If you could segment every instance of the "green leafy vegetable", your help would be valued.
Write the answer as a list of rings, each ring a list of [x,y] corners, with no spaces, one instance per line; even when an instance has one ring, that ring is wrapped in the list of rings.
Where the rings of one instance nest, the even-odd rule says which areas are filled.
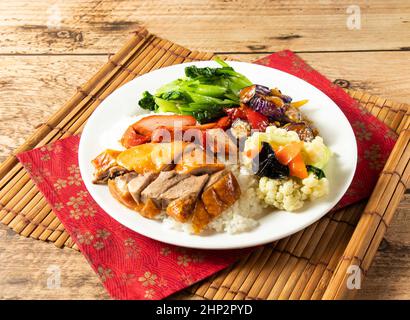
[[[185,96],[183,92],[179,91],[168,91],[170,92],[165,92],[160,95],[161,98],[165,100],[184,100],[185,98]]]
[[[158,107],[155,102],[154,97],[154,96],[147,91],[143,92],[143,98],[139,100],[139,102],[138,103],[141,108],[153,111],[156,111]]]
[[[138,102],[141,108],[157,112],[171,112],[181,114],[192,115],[201,123],[205,123],[216,119],[224,115],[223,108],[239,106],[239,91],[243,88],[252,84],[245,76],[237,72],[225,62],[217,58],[215,60],[222,66],[218,68],[212,68],[208,67],[202,68],[191,66],[185,68],[186,77],[171,82],[163,86],[153,95],[148,92],[144,92],[142,99]]]
[[[307,171],[310,172],[314,173],[317,177],[319,180],[326,177],[324,172],[323,170],[311,165],[306,165]]]

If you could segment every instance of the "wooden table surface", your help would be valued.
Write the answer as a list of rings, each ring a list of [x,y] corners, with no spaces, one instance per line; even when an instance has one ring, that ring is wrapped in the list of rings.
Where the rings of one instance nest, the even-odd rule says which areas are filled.
[[[76,87],[93,75],[107,59],[108,55],[117,51],[133,30],[142,25],[152,32],[191,49],[228,54],[249,61],[272,52],[287,48],[296,52],[314,67],[332,80],[339,79],[347,80],[352,88],[363,90],[401,102],[410,102],[410,2],[406,0],[353,1],[356,7],[350,7],[352,1],[264,1],[196,0],[147,1],[45,0],[39,1],[15,0],[0,2],[0,120],[0,160],[4,160],[32,132],[35,127],[59,108],[75,91]],[[70,249],[57,249],[52,244],[20,237],[1,224],[0,229],[0,299],[35,299],[96,299],[109,298],[91,269],[81,254]],[[358,297],[364,299],[410,299],[410,195],[406,194],[386,235]],[[61,288],[48,289],[47,282],[54,269],[61,273]],[[361,23],[359,29],[352,29],[350,24],[355,17],[356,27],[359,18]],[[358,9],[361,16],[352,16]]]

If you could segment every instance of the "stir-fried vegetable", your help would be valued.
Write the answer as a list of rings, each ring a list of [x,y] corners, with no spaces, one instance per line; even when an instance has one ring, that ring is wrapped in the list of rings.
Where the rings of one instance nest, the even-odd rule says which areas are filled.
[[[260,177],[267,177],[273,179],[277,179],[284,178],[289,176],[289,167],[280,163],[277,159],[273,150],[270,144],[266,142],[262,142],[262,147],[258,155],[253,160],[252,165],[252,169],[255,174]]]
[[[310,172],[314,173],[319,180],[326,177],[324,172],[323,170],[311,165],[307,165],[306,167],[308,172]]]
[[[299,155],[303,147],[303,142],[299,141],[297,142],[292,142],[284,146],[279,147],[275,152],[277,158],[281,163],[286,165],[290,163],[295,157]]]
[[[237,72],[225,62],[219,59],[214,59],[222,66],[219,68],[212,68],[208,67],[202,68],[191,66],[185,68],[186,77],[169,83],[160,88],[154,95],[146,91],[143,95],[139,102],[141,108],[157,112],[171,112],[179,114],[190,115],[194,116],[198,122],[203,123],[209,122],[224,116],[224,109],[230,107],[239,106],[239,92],[243,88],[251,85],[251,82],[243,75]]]
[[[308,174],[306,166],[300,153],[290,161],[289,164],[290,175],[301,179],[304,179],[308,177]]]

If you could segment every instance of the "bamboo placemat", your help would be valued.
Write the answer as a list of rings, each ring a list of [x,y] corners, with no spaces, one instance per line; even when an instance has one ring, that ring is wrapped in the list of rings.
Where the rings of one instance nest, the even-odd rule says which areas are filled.
[[[349,266],[357,265],[364,276],[369,268],[380,242],[409,183],[410,172],[409,159],[410,155],[409,136],[409,105],[397,103],[359,91],[346,90],[363,107],[391,127],[400,136],[369,200],[329,214],[311,226],[289,237],[258,249],[229,268],[190,288],[189,293],[208,299],[328,299],[349,298],[356,290],[348,290],[346,284]],[[16,150],[14,154],[34,148],[44,146],[53,141],[80,133],[87,119],[100,103],[117,88],[136,77],[152,70],[166,66],[190,61],[209,60],[214,54],[192,51],[151,34],[142,28],[135,32],[129,41],[86,83],[77,89],[76,94],[56,113],[46,122],[41,124],[25,143]],[[11,155],[0,167],[0,221],[21,235],[52,242],[58,247],[68,247],[77,248],[62,225],[14,155]]]

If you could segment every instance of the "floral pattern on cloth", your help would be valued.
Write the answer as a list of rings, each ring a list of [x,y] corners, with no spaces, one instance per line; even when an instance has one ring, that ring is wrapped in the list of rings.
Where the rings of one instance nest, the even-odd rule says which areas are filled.
[[[209,276],[230,265],[240,257],[248,253],[250,249],[217,251],[188,249],[165,244],[138,234],[122,225],[112,218],[98,206],[87,191],[81,179],[78,164],[78,154],[79,136],[73,136],[45,146],[19,154],[18,158],[47,200],[51,207],[96,273],[111,296],[117,299],[161,299]],[[355,177],[351,186],[337,207],[342,207],[368,197],[373,189],[382,168],[395,143],[395,135],[381,122],[361,108],[357,102],[290,51],[282,51],[264,58],[256,62],[291,73],[307,81],[327,94],[339,106],[351,123],[357,139],[359,159]]]

